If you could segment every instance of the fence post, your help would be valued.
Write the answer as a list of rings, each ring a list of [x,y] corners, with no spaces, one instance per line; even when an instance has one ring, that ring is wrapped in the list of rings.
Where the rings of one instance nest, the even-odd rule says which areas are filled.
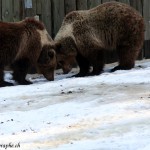
[[[72,11],[76,10],[76,0],[66,0],[64,1],[65,3],[65,14],[66,14]]]
[[[42,13],[41,14],[41,18],[46,27],[47,30],[50,35],[52,34],[52,15],[51,11],[52,13],[51,9],[52,5],[51,7],[51,1],[49,0],[41,0],[41,9]]]
[[[13,0],[13,21],[16,22],[21,20],[21,12],[20,14],[21,1],[19,0]],[[17,2],[16,3],[16,1],[17,1]]]
[[[42,4],[43,0],[42,1],[40,0],[36,0],[36,14],[39,15],[40,19],[41,18],[42,12]]]
[[[25,17],[34,17],[36,14],[36,0],[24,0],[25,13]]]
[[[52,17],[53,21],[52,19],[53,25],[53,31],[52,36],[54,37],[58,31],[62,23],[63,19],[65,15],[64,0],[52,0],[52,10],[53,10],[52,12],[53,16]]]
[[[126,4],[130,4],[130,0],[116,0],[119,2],[126,3]]]
[[[101,0],[88,0],[88,9],[95,7],[101,4]]]
[[[0,0],[0,22],[2,19],[2,0]]]
[[[140,12],[142,15],[143,13],[143,6],[142,1],[144,0],[130,0],[130,5]]]
[[[114,1],[117,1],[115,0],[102,0],[102,3]]]
[[[13,0],[2,0],[2,19],[3,21],[12,22],[13,20]]]
[[[143,14],[145,21],[146,28],[145,35],[144,50],[145,59],[146,58],[150,58],[150,6],[149,8],[150,4],[150,0],[144,0],[143,7]]]
[[[77,9],[80,10],[87,10],[87,0],[77,0]]]

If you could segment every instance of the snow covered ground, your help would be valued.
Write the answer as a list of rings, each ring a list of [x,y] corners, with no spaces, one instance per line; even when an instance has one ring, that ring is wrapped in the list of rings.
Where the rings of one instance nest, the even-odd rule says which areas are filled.
[[[37,150],[86,150],[150,150],[150,60],[145,60],[143,61],[137,61],[136,66],[134,69],[127,71],[117,71],[113,73],[109,73],[107,70],[112,68],[115,64],[106,65],[104,73],[98,76],[79,78],[66,78],[71,75],[71,73],[67,75],[55,75],[55,81],[49,82],[41,76],[29,76],[29,80],[33,80],[34,84],[25,86],[19,85],[8,87],[0,88],[0,149]],[[6,80],[10,80],[11,75],[6,72]],[[14,147],[16,148],[10,148],[10,146]]]

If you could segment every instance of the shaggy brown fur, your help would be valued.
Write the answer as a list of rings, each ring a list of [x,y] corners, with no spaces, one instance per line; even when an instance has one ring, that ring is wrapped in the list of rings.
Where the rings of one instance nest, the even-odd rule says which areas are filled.
[[[58,63],[62,66],[63,71],[66,73],[70,71],[71,69],[73,59],[76,58],[77,61],[80,68],[80,72],[75,76],[85,76],[89,74],[89,66],[93,66],[93,70],[90,75],[97,75],[101,73],[103,69],[104,65],[104,53],[109,50],[112,51],[116,50],[118,54],[119,60],[119,65],[115,67],[112,71],[120,69],[130,69],[134,66],[135,60],[137,57],[143,44],[144,36],[144,21],[141,15],[133,8],[125,4],[117,2],[109,2],[100,5],[92,9],[83,11],[74,11],[70,13],[65,17],[61,27],[55,38],[56,46],[55,48],[57,53],[57,59]]]
[[[54,78],[54,70],[56,65],[56,61],[55,52],[52,48],[52,40],[48,34],[45,28],[43,23],[35,20],[31,18],[16,23],[12,23],[0,22],[0,86],[8,86],[13,84],[4,81],[3,76],[4,76],[3,71],[5,66],[10,65],[12,65],[11,66],[13,70],[13,79],[17,81],[20,84],[29,84],[32,83],[26,80],[25,79],[26,75],[30,66],[33,65],[38,68],[43,75],[49,80],[53,80]]]

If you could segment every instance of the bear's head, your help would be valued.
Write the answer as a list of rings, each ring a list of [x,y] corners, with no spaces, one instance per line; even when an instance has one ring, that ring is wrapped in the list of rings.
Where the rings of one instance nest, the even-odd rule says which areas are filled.
[[[66,37],[59,41],[56,41],[55,44],[54,48],[56,52],[57,64],[59,66],[63,69],[63,73],[66,74],[70,72],[72,68],[76,63],[77,49],[77,48],[74,41],[71,37]]]
[[[39,73],[43,74],[46,79],[50,81],[53,81],[54,79],[54,71],[56,67],[57,64],[56,59],[56,55],[54,50],[51,45],[47,45],[43,46],[42,50],[37,62],[37,68]]]
[[[56,53],[54,49],[54,42],[51,37],[47,31],[45,27],[42,29],[43,28],[38,28],[36,29],[38,34],[39,34],[40,38],[41,46],[42,47],[41,52],[38,59],[37,64],[37,69],[39,73],[43,74],[46,79],[50,81],[53,81],[54,79],[54,71],[57,65],[56,57]]]

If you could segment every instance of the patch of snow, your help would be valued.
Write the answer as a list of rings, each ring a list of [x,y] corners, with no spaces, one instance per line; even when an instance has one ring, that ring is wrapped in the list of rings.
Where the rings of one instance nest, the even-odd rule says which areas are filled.
[[[117,71],[113,73],[109,73],[108,70],[117,64],[112,64],[106,65],[104,73],[98,76],[93,76],[81,78],[68,78],[78,70],[74,69],[72,73],[65,75],[61,75],[56,72],[55,81],[49,82],[42,76],[36,75],[29,75],[28,78],[34,83],[31,85],[18,85],[11,87],[6,87],[0,88],[0,150],[2,146],[11,143],[15,144],[20,143],[20,150],[36,150],[40,149],[45,150],[122,150],[150,150],[150,90],[150,60],[144,60],[142,61],[137,61],[134,69],[123,71]],[[10,73],[6,71],[5,78],[6,80],[12,82]]]

